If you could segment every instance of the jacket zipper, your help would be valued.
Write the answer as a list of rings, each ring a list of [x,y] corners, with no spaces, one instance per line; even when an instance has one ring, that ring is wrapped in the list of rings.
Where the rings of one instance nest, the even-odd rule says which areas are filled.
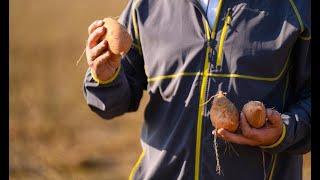
[[[221,35],[219,45],[217,57],[216,62],[216,68],[217,70],[221,70],[223,61],[223,49],[224,43],[226,39],[228,30],[232,19],[232,12],[231,8],[228,8],[226,16],[224,20],[224,24],[223,26]]]
[[[209,57],[211,57],[213,52],[212,41],[215,38],[218,21],[220,14],[222,7],[221,9],[224,0],[220,0],[218,4],[214,25],[211,31],[208,21],[205,15],[202,10],[200,10],[198,6],[196,6],[201,13],[205,29],[206,37],[208,43],[207,45],[205,58],[203,70],[203,77],[201,82],[200,93],[198,109],[197,124],[196,135],[196,139],[195,160],[195,165],[194,178],[195,180],[199,180],[200,178],[200,165],[202,133],[203,120],[204,112],[204,106],[201,105],[205,102],[207,89],[207,84],[209,72]],[[198,1],[196,5],[199,5]]]

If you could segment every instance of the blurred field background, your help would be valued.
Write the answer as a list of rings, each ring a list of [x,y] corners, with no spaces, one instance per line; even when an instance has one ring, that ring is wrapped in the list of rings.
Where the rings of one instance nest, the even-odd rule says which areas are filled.
[[[124,115],[108,122],[104,121],[90,111],[85,102],[82,93],[82,81],[87,67],[84,58],[79,66],[75,66],[76,61],[81,54],[83,50],[87,36],[87,27],[94,20],[109,16],[118,16],[126,4],[128,0],[98,0],[88,1],[82,0],[74,1],[56,0],[52,1],[44,0],[34,0],[30,1],[20,0],[11,0],[9,9],[10,17],[10,91],[9,134],[10,144],[9,169],[10,179],[14,180],[55,179],[74,179],[78,180],[87,179],[121,180],[127,178],[133,165],[140,154],[140,145],[139,138],[144,108],[148,99],[145,93],[138,112]],[[310,153],[305,157],[304,180],[309,180],[311,172],[310,167]]]

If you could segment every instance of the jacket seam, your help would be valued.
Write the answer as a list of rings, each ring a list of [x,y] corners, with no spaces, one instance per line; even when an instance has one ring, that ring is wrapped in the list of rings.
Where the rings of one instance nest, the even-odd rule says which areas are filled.
[[[285,88],[283,93],[283,97],[282,101],[283,99],[282,104],[282,113],[284,111],[286,103],[287,98],[287,94],[289,82],[290,70],[291,69],[288,69],[286,77]]]
[[[145,151],[144,148],[138,159],[134,165],[131,171],[128,179],[131,180],[133,180],[134,176],[135,176],[136,172],[137,171],[139,166],[140,166],[141,162],[145,155]]]
[[[311,40],[311,35],[309,36],[299,36],[299,38],[306,41]]]
[[[271,171],[269,175],[268,180],[272,180],[273,179],[274,171],[275,168],[277,163],[278,154],[275,154],[274,159],[274,161],[272,163]]]
[[[276,81],[280,79],[287,68],[287,67],[289,63],[291,53],[291,49],[290,48],[289,54],[286,60],[285,64],[279,74],[273,77],[264,77],[248,75],[231,73],[229,74],[208,73],[206,75],[202,72],[181,72],[173,74],[156,76],[154,77],[150,77],[146,80],[149,82],[153,82],[162,80],[167,79],[171,79],[176,78],[182,76],[198,76],[196,75],[212,77],[219,78],[217,77],[226,78],[240,78],[254,80],[263,81],[267,81],[271,82]]]
[[[142,49],[140,40],[140,36],[138,24],[137,19],[137,14],[136,9],[139,4],[139,0],[132,0],[134,1],[133,3],[133,7],[131,11],[132,11],[131,13],[133,24],[134,33],[135,39],[137,42],[132,44],[134,45],[133,46],[138,49],[139,54],[142,55]]]
[[[293,10],[295,14],[296,18],[297,19],[301,29],[300,28],[300,33],[301,35],[304,30],[305,29],[304,24],[303,22],[299,11],[293,0],[289,0],[291,7]]]

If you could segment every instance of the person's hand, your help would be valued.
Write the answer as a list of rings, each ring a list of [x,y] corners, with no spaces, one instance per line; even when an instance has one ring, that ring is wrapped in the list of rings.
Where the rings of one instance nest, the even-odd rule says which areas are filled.
[[[254,146],[266,146],[274,144],[280,137],[282,133],[283,125],[281,117],[281,114],[275,110],[271,109],[267,109],[267,119],[266,125],[259,129],[253,128],[249,125],[243,113],[244,112],[241,112],[240,119],[240,126],[242,133],[243,134],[240,134],[232,133],[224,129],[219,129],[216,131],[217,132],[217,136],[222,138],[227,141],[234,143],[247,145]],[[215,133],[215,132],[214,130],[213,133]]]
[[[89,66],[99,80],[106,81],[110,79],[115,73],[117,69],[120,65],[121,56],[119,55],[112,54],[108,49],[108,44],[107,40],[103,40],[104,35],[105,36],[107,29],[103,26],[104,22],[101,20],[96,20],[88,27],[88,31],[89,35],[86,46],[86,52],[87,62]]]

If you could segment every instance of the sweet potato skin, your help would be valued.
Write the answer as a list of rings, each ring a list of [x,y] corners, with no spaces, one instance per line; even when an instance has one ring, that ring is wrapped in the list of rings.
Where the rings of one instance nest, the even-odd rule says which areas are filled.
[[[231,132],[235,132],[238,128],[239,124],[239,113],[237,109],[233,103],[226,97],[224,96],[223,92],[219,91],[215,96],[210,110],[210,117],[212,124],[216,129],[223,128]]]
[[[124,26],[122,25],[116,20],[112,18],[108,17],[103,19],[104,23],[104,27],[106,27],[107,31],[107,32],[104,38],[105,39],[108,41],[109,50],[114,54],[119,55],[123,55],[127,53],[129,51],[132,44],[132,39],[131,37]]]
[[[250,125],[251,126],[255,128],[259,128],[263,127],[266,121],[266,109],[263,103],[259,101],[250,101],[244,105],[242,111],[244,114],[247,120]]]

